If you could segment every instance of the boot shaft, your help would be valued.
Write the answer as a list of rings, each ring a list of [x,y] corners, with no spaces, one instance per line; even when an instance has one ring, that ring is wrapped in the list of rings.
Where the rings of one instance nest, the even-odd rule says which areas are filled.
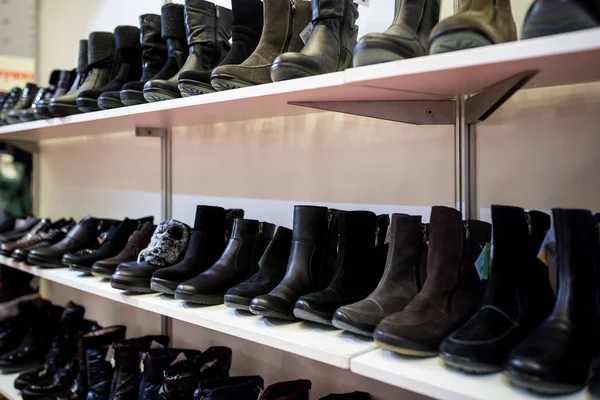
[[[292,238],[292,230],[289,229],[282,226],[278,226],[273,238],[264,252],[259,262],[260,267],[260,271],[274,271],[281,270],[281,265],[285,266],[289,258]]]
[[[159,72],[166,61],[167,57],[167,47],[165,42],[161,35],[161,16],[153,14],[144,14],[139,17],[140,31],[140,40],[142,56],[142,75],[140,79],[142,82],[146,82]]]
[[[177,65],[179,69],[184,63],[188,55],[188,47],[186,37],[184,6],[179,4],[169,3],[162,6],[162,37],[166,44],[167,48],[167,60],[172,59]],[[170,61],[166,61],[163,67],[167,67]],[[167,79],[171,76],[165,76],[160,79]]]
[[[156,400],[165,377],[164,372],[174,363],[186,360],[193,360],[201,354],[201,351],[171,348],[164,348],[160,349],[151,349],[142,354],[142,360],[140,364],[142,372],[142,378],[140,383],[138,400]]]
[[[264,22],[263,8],[263,4],[261,0],[232,0],[232,41],[235,47],[235,42],[242,42],[250,46],[256,47],[259,41]]]
[[[115,55],[113,63],[111,77],[119,77],[127,81],[131,81],[138,80],[141,76],[141,47],[139,39],[140,37],[140,29],[134,26],[117,26],[114,31],[115,47]]]
[[[89,44],[88,39],[83,39],[79,41],[78,63],[77,64],[76,72],[81,76],[87,71],[88,65],[88,48]]]
[[[425,49],[427,49],[429,40],[429,36],[433,28],[439,21],[441,6],[441,0],[401,0],[400,5],[396,7],[396,11],[395,18],[393,22],[394,25],[400,25],[406,30],[418,38]]]
[[[99,68],[112,68],[115,54],[114,50],[115,48],[115,41],[114,34],[109,32],[93,32],[89,34],[88,43],[88,69]]]

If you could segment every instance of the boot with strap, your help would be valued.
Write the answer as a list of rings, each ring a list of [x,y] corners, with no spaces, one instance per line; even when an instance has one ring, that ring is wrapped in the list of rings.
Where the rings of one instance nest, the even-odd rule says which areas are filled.
[[[284,53],[276,58],[271,68],[271,77],[274,82],[316,75],[346,70],[352,63],[352,52],[357,43],[358,27],[355,23],[359,14],[357,6],[353,0],[312,0],[312,33],[305,46],[300,52],[292,52]]]
[[[406,59],[428,55],[429,36],[433,28],[439,21],[441,0],[396,0],[396,16],[391,26],[384,33],[370,33],[361,38],[354,50],[353,57],[353,65],[356,67]]]
[[[510,0],[462,0],[460,9],[456,14],[445,19],[435,26],[430,36],[430,45],[429,54],[437,54],[509,42],[517,40],[517,31],[512,12]]]
[[[80,86],[82,85],[88,74],[88,51],[89,43],[87,39],[81,39],[79,43],[78,63],[75,71],[76,75],[72,76],[70,88],[68,88],[64,91],[59,92],[49,101],[48,108],[50,115],[56,117],[61,117],[80,113],[79,109],[77,108],[76,101]],[[64,84],[67,85],[66,81]]]

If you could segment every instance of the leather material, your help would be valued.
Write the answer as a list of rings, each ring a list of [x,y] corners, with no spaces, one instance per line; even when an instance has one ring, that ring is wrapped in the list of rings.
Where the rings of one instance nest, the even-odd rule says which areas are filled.
[[[41,219],[28,231],[22,237],[15,241],[11,242],[2,243],[0,246],[0,254],[7,256],[10,256],[13,251],[19,248],[23,248],[28,246],[31,242],[34,237],[39,237],[48,230],[49,230],[52,225],[51,221],[46,219]]]
[[[356,5],[353,0],[312,0],[312,35],[304,47],[300,52],[289,52],[279,55],[275,60],[271,69],[271,77],[273,81],[279,81],[340,71],[344,70],[350,66],[352,61],[352,52],[357,43],[358,27],[355,23],[359,13]]]
[[[48,232],[36,235],[29,240],[21,243],[20,248],[13,250],[11,257],[20,261],[27,261],[27,257],[30,251],[33,250],[47,247],[56,243],[65,238],[67,233],[75,226],[75,221],[71,220],[65,221],[64,225],[58,225],[54,228],[50,228]]]
[[[544,36],[565,33],[585,29],[590,29],[600,26],[600,1],[572,0],[536,0],[530,7],[526,15],[521,34],[521,39],[527,39]]]
[[[293,312],[294,304],[300,296],[324,289],[330,282],[332,275],[331,271],[327,270],[326,260],[329,236],[328,217],[328,211],[326,207],[308,206],[295,206],[294,213],[294,222],[291,249],[285,276],[281,283],[266,295],[259,296],[251,301],[250,310],[255,313],[280,318],[294,319]]]
[[[0,234],[0,242],[4,243],[8,243],[13,242],[20,239],[26,235],[39,221],[37,218],[31,216],[27,217],[19,227],[7,232]]]
[[[29,108],[32,104],[39,89],[35,84],[31,83],[27,83],[24,88],[19,99],[9,112],[6,115],[6,122],[10,124],[22,122],[19,119],[21,111]]]
[[[43,119],[53,117],[49,110],[49,104],[52,99],[59,97],[67,93],[76,78],[76,74],[75,70],[70,71],[64,70],[60,70],[58,76],[58,81],[55,88],[52,92],[49,91],[47,96],[42,100],[36,103],[34,113],[36,119]]]
[[[14,87],[9,93],[2,103],[2,107],[0,111],[0,124],[5,126],[8,122],[6,119],[9,113],[17,103],[21,97],[22,91],[19,87]]]
[[[426,356],[437,355],[439,346],[442,340],[467,321],[480,307],[485,284],[478,277],[475,267],[475,262],[486,242],[490,241],[491,227],[488,223],[472,220],[463,223],[461,213],[455,209],[436,205],[431,210],[427,278],[422,289],[402,311],[392,314],[379,323],[374,334],[375,341],[395,351],[416,356]]]
[[[193,359],[200,355],[200,351],[171,348],[157,348],[149,350],[142,355],[142,360],[141,364],[142,374],[139,390],[138,400],[156,400],[164,378],[164,372],[174,361],[178,357],[184,356],[187,359]]]
[[[214,400],[225,399],[248,400],[255,400],[264,387],[264,381],[262,377],[258,376],[240,376],[236,377],[215,378],[201,381],[194,393],[193,400]]]
[[[29,108],[22,110],[18,112],[19,120],[21,122],[27,122],[35,120],[35,111],[37,104],[41,103],[46,96],[51,93],[49,88],[39,88],[36,93],[34,98]]]
[[[230,87],[219,86],[219,82],[229,82],[239,87],[268,83],[272,82],[270,72],[272,64],[279,55],[286,52],[299,52],[305,46],[300,37],[302,31],[311,20],[311,5],[304,1],[280,0],[265,0],[264,5],[264,24],[260,41],[255,50],[245,61],[238,65],[223,65],[214,69],[211,76],[211,84],[219,91]]]
[[[553,394],[564,394],[574,392],[582,388],[586,384],[591,363],[599,348],[597,339],[600,332],[600,305],[598,301],[600,286],[600,259],[598,222],[588,210],[553,209],[552,213],[556,237],[558,288],[555,306],[551,314],[529,337],[513,350],[505,366],[505,374],[512,383],[521,386],[526,383],[544,394],[547,387],[553,388]]]
[[[36,299],[31,301],[22,302],[18,304],[18,314],[3,321],[0,330],[0,354],[5,354],[17,348],[21,343],[36,321],[34,321],[31,317],[37,315],[39,309],[43,307],[48,307],[51,305],[44,300]]]
[[[258,400],[309,400],[309,396],[312,385],[311,381],[307,380],[297,380],[293,381],[281,382],[268,386],[259,396]]]
[[[466,324],[444,340],[440,348],[441,356],[449,365],[456,364],[467,370],[474,365],[476,370],[488,372],[500,371],[509,353],[531,333],[550,313],[555,301],[546,266],[537,256],[547,231],[550,227],[550,215],[535,211],[526,214],[522,208],[492,205],[493,238],[494,254],[493,267],[482,307]]]
[[[421,223],[421,217],[401,214],[393,214],[391,220],[389,246],[382,276],[371,293],[363,300],[339,308],[335,313],[332,321],[333,325],[341,329],[347,329],[359,334],[371,336],[377,324],[387,316],[404,309],[421,289],[425,278],[420,271],[426,266],[428,249],[427,242],[427,226]]]

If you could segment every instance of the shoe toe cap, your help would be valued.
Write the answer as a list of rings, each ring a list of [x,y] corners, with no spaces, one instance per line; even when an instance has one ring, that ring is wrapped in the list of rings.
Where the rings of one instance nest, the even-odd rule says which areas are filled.
[[[251,308],[258,310],[266,310],[282,314],[292,314],[293,312],[294,303],[288,301],[282,298],[276,296],[270,295],[264,295],[256,297],[252,300],[251,304]]]

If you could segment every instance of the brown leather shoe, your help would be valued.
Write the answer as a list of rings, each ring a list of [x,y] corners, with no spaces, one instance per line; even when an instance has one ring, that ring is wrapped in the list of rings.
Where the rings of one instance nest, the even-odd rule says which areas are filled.
[[[380,346],[401,354],[420,357],[437,356],[439,346],[443,339],[463,324],[478,310],[485,285],[479,278],[475,266],[475,262],[486,242],[490,241],[492,227],[488,223],[472,220],[463,222],[460,212],[452,208],[437,206],[431,209],[427,278],[422,290],[408,305],[404,310],[386,317],[377,327],[374,336],[376,343]]]
[[[132,235],[126,245],[120,253],[113,257],[94,263],[92,267],[92,275],[109,279],[116,269],[119,264],[129,262],[136,261],[140,251],[147,247],[156,228],[156,226],[149,222],[145,222],[139,226],[137,230]]]

